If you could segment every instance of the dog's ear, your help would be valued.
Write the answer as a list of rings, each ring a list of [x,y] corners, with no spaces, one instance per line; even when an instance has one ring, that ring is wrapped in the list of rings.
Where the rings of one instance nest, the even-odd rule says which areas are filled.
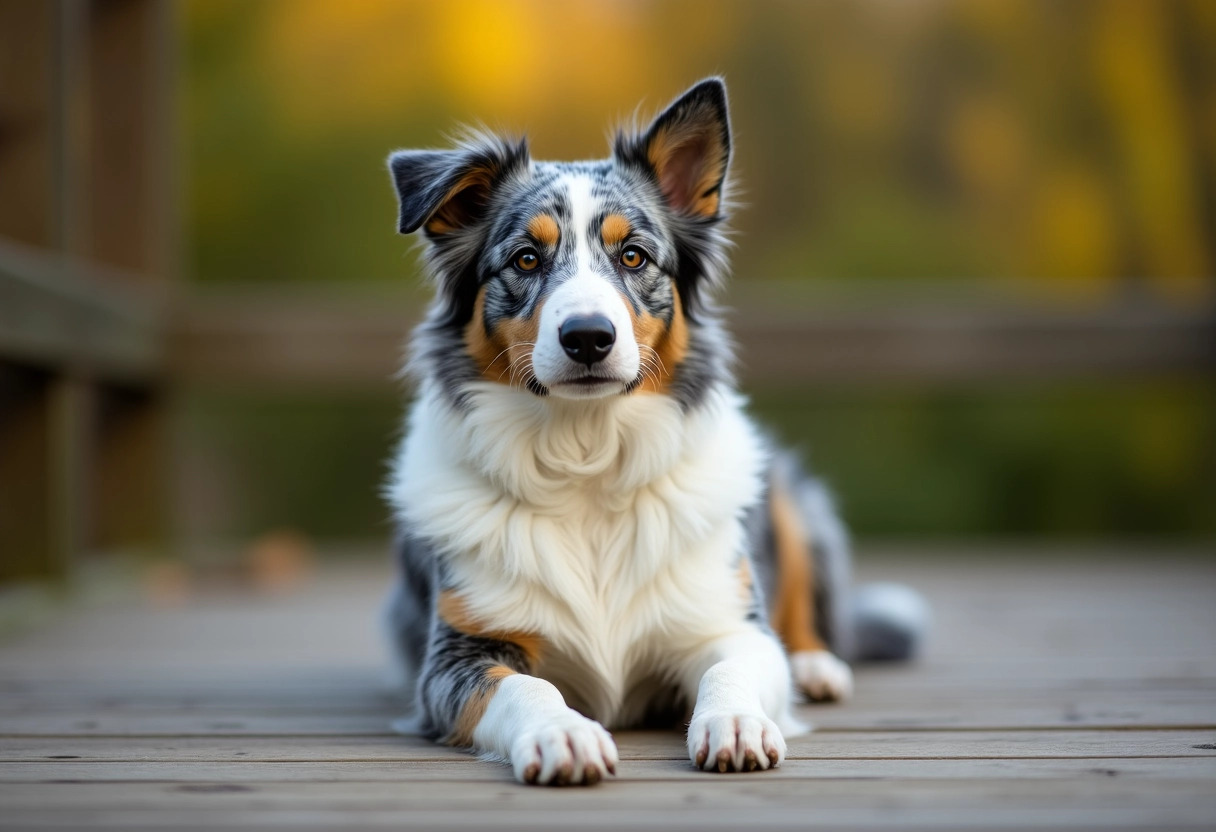
[[[635,136],[618,134],[613,152],[619,162],[645,168],[654,176],[669,207],[678,214],[699,219],[717,219],[722,208],[722,193],[730,157],[731,143],[726,89],[723,80],[715,77],[699,82],[668,106],[642,134]]]
[[[410,150],[393,152],[387,161],[399,200],[398,230],[405,235],[422,228],[429,238],[439,238],[472,225],[483,217],[493,188],[505,177],[529,164],[526,141],[510,142],[500,138],[479,136],[452,150]]]

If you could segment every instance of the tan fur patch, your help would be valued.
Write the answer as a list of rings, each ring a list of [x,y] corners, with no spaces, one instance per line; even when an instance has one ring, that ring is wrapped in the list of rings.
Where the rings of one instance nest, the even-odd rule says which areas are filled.
[[[465,342],[469,353],[477,364],[481,374],[487,380],[510,385],[523,385],[527,378],[531,355],[538,334],[540,306],[530,319],[506,319],[498,322],[492,332],[487,332],[484,322],[484,301],[485,287],[481,288],[477,296],[472,317],[465,329]]]
[[[630,312],[635,338],[639,346],[644,374],[643,382],[637,389],[644,392],[661,393],[667,390],[676,368],[687,355],[689,335],[678,292],[673,288],[673,310],[671,324],[646,312],[636,313],[627,299],[622,298]]]
[[[705,217],[716,216],[720,205],[720,195],[716,188],[722,182],[728,160],[727,148],[719,138],[705,135],[696,124],[669,125],[655,136],[648,147],[648,157],[656,172],[665,197],[672,206],[685,213]]]
[[[484,168],[480,168],[471,171],[459,180],[447,193],[442,204],[426,223],[425,227],[428,232],[435,235],[447,234],[465,225],[469,220],[469,212],[466,200],[458,198],[465,191],[471,189],[486,191],[493,185],[494,171]]]
[[[776,552],[775,596],[771,612],[772,625],[789,652],[823,650],[825,646],[815,629],[813,590],[813,563],[809,535],[804,528],[792,496],[782,484],[774,482],[771,490],[770,505]]]
[[[440,593],[437,604],[437,613],[442,620],[455,630],[472,636],[492,639],[514,644],[523,650],[532,666],[537,664],[545,647],[545,640],[537,634],[523,631],[513,631],[496,629],[488,627],[469,612],[467,604],[463,598],[452,590],[446,590]]]
[[[740,597],[746,606],[752,602],[753,587],[753,576],[750,561],[747,557],[742,557],[737,570],[737,575],[739,582]]]
[[[551,247],[557,246],[560,238],[560,230],[556,221],[551,215],[541,214],[533,217],[529,222],[527,229],[529,234],[544,246]]]
[[[472,746],[474,730],[482,719],[490,701],[496,693],[501,681],[511,675],[515,675],[515,671],[505,666],[495,665],[485,672],[481,684],[467,699],[452,730],[444,739],[447,744],[462,747]]]
[[[619,214],[609,214],[605,218],[601,227],[601,236],[603,243],[606,247],[612,247],[624,241],[632,231],[631,224],[627,218]]]

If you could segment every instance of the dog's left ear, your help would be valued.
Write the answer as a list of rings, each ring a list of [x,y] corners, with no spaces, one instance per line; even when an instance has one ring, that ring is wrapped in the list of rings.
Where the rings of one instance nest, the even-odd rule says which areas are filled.
[[[717,219],[722,207],[722,192],[730,157],[731,146],[726,88],[722,79],[714,77],[699,82],[677,99],[639,136],[630,137],[618,134],[613,152],[619,162],[643,167],[653,174],[669,207],[678,214],[698,219]]]

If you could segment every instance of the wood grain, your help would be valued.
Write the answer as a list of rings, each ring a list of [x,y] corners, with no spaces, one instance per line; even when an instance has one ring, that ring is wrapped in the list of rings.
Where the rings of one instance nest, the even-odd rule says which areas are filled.
[[[1011,559],[963,564],[916,556],[863,565],[861,572],[909,580],[931,599],[935,635],[916,664],[859,668],[857,697],[845,704],[801,708],[819,730],[790,740],[787,763],[774,773],[730,776],[699,774],[686,762],[680,731],[618,732],[620,776],[593,789],[537,789],[514,785],[505,767],[387,729],[406,699],[385,685],[373,613],[387,579],[382,569],[362,567],[324,573],[292,595],[210,595],[169,610],[139,602],[83,608],[0,646],[0,829],[416,828],[420,829],[827,828],[866,829],[1210,829],[1216,806],[1216,569],[1203,558],[1085,561]]]

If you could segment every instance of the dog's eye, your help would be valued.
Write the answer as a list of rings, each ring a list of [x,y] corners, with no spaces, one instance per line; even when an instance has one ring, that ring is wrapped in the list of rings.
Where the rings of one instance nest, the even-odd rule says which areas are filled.
[[[530,272],[536,269],[540,262],[539,257],[535,251],[531,249],[524,249],[516,253],[513,263],[516,269],[522,272]]]
[[[646,264],[647,260],[645,252],[639,248],[630,246],[621,253],[620,262],[624,267],[633,270],[639,269]]]

